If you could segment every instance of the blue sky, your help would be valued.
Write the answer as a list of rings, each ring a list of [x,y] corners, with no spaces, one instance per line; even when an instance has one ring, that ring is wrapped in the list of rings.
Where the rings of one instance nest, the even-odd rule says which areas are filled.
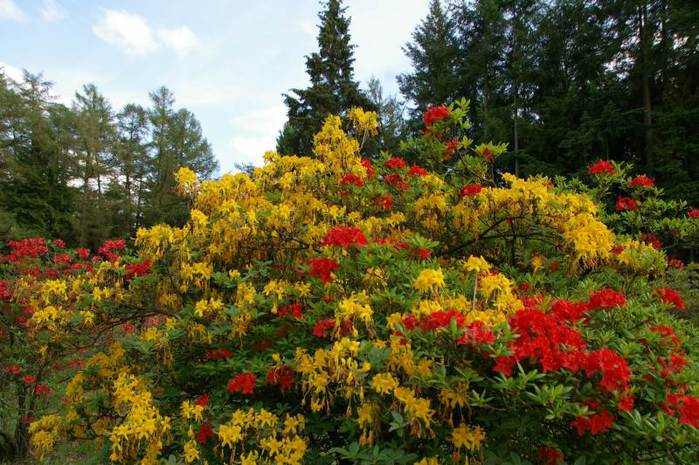
[[[0,0],[0,64],[10,76],[19,74],[21,69],[43,73],[45,78],[55,83],[54,91],[60,101],[69,104],[75,92],[85,83],[94,83],[109,98],[116,110],[128,102],[148,104],[148,92],[164,84],[174,92],[177,105],[191,109],[200,121],[224,172],[231,170],[236,162],[260,163],[264,151],[273,149],[276,135],[286,118],[281,94],[294,87],[304,87],[307,83],[304,56],[316,49],[317,0],[190,0],[186,1],[150,0],[133,1],[83,0]],[[365,84],[372,75],[379,78],[388,92],[397,93],[395,75],[410,69],[401,48],[409,39],[414,28],[427,13],[427,0],[346,0],[352,20],[351,33],[356,46],[356,78]]]

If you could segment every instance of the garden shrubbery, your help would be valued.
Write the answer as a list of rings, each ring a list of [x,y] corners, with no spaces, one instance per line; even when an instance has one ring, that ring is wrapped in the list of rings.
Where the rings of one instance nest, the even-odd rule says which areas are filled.
[[[696,247],[699,213],[682,202],[666,202],[648,177],[629,175],[630,167],[599,161],[584,180],[499,177],[494,167],[506,146],[469,141],[466,101],[447,107],[433,107],[426,112],[424,136],[404,142],[401,156],[362,159],[362,145],[377,132],[376,114],[353,109],[347,122],[330,116],[315,138],[311,157],[266,154],[266,164],[249,175],[236,174],[201,183],[187,167],[178,171],[179,192],[191,200],[190,221],[180,228],[161,225],[139,231],[133,254],[121,254],[113,242],[71,272],[12,273],[12,249],[2,261],[3,337],[23,340],[24,349],[3,361],[22,370],[3,374],[3,386],[24,386],[17,376],[33,375],[58,360],[65,364],[75,352],[80,355],[62,392],[60,408],[43,412],[28,426],[35,454],[46,458],[59,441],[93,441],[102,448],[105,462],[131,463],[420,464],[506,463],[559,464],[692,463],[699,453],[699,396],[694,291],[688,283],[692,268],[681,261]],[[56,262],[55,243],[36,255]]]

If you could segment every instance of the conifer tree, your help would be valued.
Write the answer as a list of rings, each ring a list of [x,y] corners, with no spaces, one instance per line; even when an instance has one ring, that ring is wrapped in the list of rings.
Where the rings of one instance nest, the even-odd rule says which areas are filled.
[[[313,134],[319,130],[325,118],[330,114],[343,115],[355,106],[371,109],[371,103],[354,79],[354,48],[349,31],[350,19],[341,0],[326,0],[319,15],[320,22],[317,40],[319,50],[306,57],[306,67],[311,85],[305,89],[291,89],[290,93],[284,95],[288,119],[277,140],[277,148],[280,153],[311,155]]]
[[[455,24],[451,18],[443,8],[440,0],[431,0],[427,17],[417,26],[412,36],[412,41],[404,46],[403,50],[412,63],[413,69],[410,73],[401,74],[398,78],[399,87],[404,97],[413,104],[412,113],[413,120],[417,120],[419,114],[429,106],[447,103],[458,96],[460,78],[456,73],[459,51],[457,46]]]

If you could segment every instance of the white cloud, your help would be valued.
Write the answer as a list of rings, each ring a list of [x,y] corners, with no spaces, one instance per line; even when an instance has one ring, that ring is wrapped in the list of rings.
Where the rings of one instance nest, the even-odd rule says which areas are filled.
[[[315,23],[309,20],[301,20],[297,25],[300,30],[306,34],[310,35],[315,38],[318,33],[318,28]]]
[[[25,20],[25,16],[23,12],[16,3],[12,0],[0,0],[0,20],[11,20],[20,22]]]
[[[15,81],[15,82],[19,82],[23,81],[23,71],[18,68],[2,62],[0,62],[0,67],[6,76]]]
[[[282,127],[286,120],[287,108],[282,104],[278,104],[254,110],[243,115],[239,115],[232,118],[231,122],[235,130],[247,134],[263,135],[276,134]]]
[[[104,10],[102,18],[94,25],[92,29],[95,35],[104,41],[110,44],[123,49],[129,54],[139,56],[143,55],[158,48],[159,45],[150,27],[147,23],[145,19],[138,15],[121,10]]]
[[[65,18],[65,13],[56,0],[44,0],[42,4],[41,11],[41,15],[42,19],[46,22],[56,22],[61,20]]]
[[[123,49],[129,54],[137,56],[142,56],[163,46],[171,49],[181,57],[186,55],[197,45],[197,39],[194,33],[185,25],[173,28],[159,28],[156,33],[148,23],[146,19],[137,14],[122,10],[104,10],[103,15],[97,23],[93,26],[92,30],[99,38],[108,43]]]
[[[181,26],[178,28],[162,28],[158,30],[158,36],[163,43],[174,50],[180,57],[187,55],[195,46],[197,42],[195,34],[186,26]]]
[[[266,137],[247,137],[235,136],[231,141],[230,145],[233,152],[231,159],[220,157],[221,167],[222,171],[225,172],[234,170],[234,164],[238,163],[242,164],[251,163],[256,166],[263,165],[263,157],[265,152],[276,149],[276,141],[274,137],[264,136]]]

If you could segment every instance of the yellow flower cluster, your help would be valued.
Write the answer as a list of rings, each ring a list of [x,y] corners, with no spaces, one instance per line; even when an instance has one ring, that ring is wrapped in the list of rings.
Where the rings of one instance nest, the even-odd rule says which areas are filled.
[[[111,451],[110,460],[122,463],[139,463],[143,465],[154,465],[158,463],[158,458],[163,447],[163,441],[170,432],[170,418],[161,416],[153,404],[151,392],[135,376],[122,373],[115,382],[113,391],[115,412],[124,417],[123,422],[112,429],[111,436]]]
[[[360,134],[367,136],[373,136],[378,134],[378,120],[376,112],[366,112],[362,109],[356,107],[351,109],[348,116],[354,125],[357,132]]]
[[[414,283],[414,287],[419,291],[425,293],[431,291],[435,291],[445,286],[444,275],[441,269],[424,269],[419,274]]]
[[[248,464],[265,463],[285,465],[298,465],[302,463],[307,447],[306,441],[301,435],[305,425],[305,418],[301,415],[286,415],[283,421],[276,415],[264,409],[257,410],[249,409],[247,411],[237,410],[233,412],[231,420],[219,426],[218,439],[220,447],[230,449],[230,463],[234,463],[236,459]],[[254,438],[257,443],[257,449],[245,452],[247,442]]]
[[[480,448],[481,445],[485,438],[485,432],[478,426],[471,426],[464,424],[462,424],[452,430],[452,441],[456,449],[466,449],[469,451],[474,451]]]

